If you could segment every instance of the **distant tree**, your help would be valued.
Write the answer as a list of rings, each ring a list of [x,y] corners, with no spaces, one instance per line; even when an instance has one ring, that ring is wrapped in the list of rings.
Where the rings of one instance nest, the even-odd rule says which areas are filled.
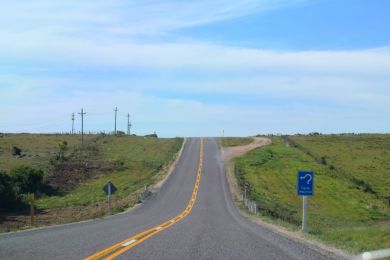
[[[19,166],[12,169],[10,173],[13,186],[15,194],[18,196],[29,193],[36,193],[43,188],[43,171],[38,169],[33,168],[28,166]]]

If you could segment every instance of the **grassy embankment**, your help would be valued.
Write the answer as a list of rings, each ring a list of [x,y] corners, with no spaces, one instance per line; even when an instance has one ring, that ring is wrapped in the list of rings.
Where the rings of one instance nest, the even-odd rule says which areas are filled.
[[[39,135],[20,134],[16,135],[6,135],[0,138],[0,170],[8,172],[13,168],[19,165],[26,165],[41,169],[45,172],[46,183],[52,188],[52,194],[41,194],[36,204],[38,214],[53,215],[50,220],[43,218],[41,224],[39,216],[37,216],[37,225],[44,224],[60,223],[102,216],[107,212],[106,196],[102,189],[103,185],[110,180],[117,188],[117,192],[112,196],[114,212],[119,212],[136,203],[139,191],[145,186],[155,183],[161,179],[180,148],[183,140],[179,138],[173,139],[163,139],[128,136],[117,137],[111,136],[85,136],[85,146],[80,147],[80,137],[68,135]],[[28,223],[23,223],[24,219],[20,219],[16,224],[8,222],[7,218],[2,218],[3,230],[20,228]],[[64,160],[58,160],[59,144],[62,140],[68,143]],[[14,145],[21,149],[24,157],[12,156],[10,150]],[[11,214],[14,218],[19,212]],[[8,224],[12,227],[3,227]]]
[[[287,223],[298,231],[301,221],[301,198],[296,195],[296,175],[298,170],[313,170],[315,174],[315,195],[308,199],[309,211],[309,233],[329,243],[353,252],[358,252],[390,247],[390,209],[389,205],[390,191],[390,135],[337,135],[335,136],[297,136],[285,138],[273,136],[271,145],[256,149],[236,159],[235,163],[238,169],[236,175],[242,183],[244,179],[252,183],[248,195],[258,202],[262,214]]]

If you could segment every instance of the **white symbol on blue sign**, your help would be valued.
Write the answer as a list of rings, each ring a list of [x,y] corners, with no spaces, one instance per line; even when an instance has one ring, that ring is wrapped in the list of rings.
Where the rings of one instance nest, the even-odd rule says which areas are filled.
[[[301,196],[312,196],[313,194],[313,181],[314,173],[311,171],[300,171],[298,172],[297,189],[297,194]]]
[[[307,183],[309,186],[309,184],[312,180],[312,175],[308,174],[305,175],[300,177],[300,179],[304,179],[303,180],[307,179]]]

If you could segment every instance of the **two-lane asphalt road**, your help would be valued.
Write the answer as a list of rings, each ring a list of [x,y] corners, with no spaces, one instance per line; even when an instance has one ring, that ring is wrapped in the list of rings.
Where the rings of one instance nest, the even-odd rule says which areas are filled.
[[[299,242],[252,223],[242,217],[234,206],[231,198],[217,141],[212,138],[205,138],[202,146],[201,139],[190,138],[187,141],[182,154],[174,171],[160,190],[149,200],[143,205],[129,212],[103,219],[74,224],[21,232],[0,235],[0,259],[81,259],[108,250],[106,256],[119,251],[117,259],[276,259],[324,259],[335,258],[335,256],[308,244]],[[143,231],[150,232],[139,236]],[[110,252],[109,248],[118,245]]]

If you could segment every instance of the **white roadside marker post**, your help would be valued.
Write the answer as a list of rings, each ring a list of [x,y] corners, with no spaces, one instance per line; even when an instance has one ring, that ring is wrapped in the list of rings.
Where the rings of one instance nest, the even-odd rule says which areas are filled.
[[[248,205],[247,194],[247,190],[250,186],[249,182],[247,181],[245,181],[244,184],[244,205],[248,208],[249,208]]]
[[[302,196],[302,232],[306,233],[308,231],[307,218],[308,220],[307,209],[307,197],[309,196],[313,196],[313,191],[314,173],[311,171],[298,171],[297,178],[297,194],[298,196]]]
[[[111,185],[108,185],[108,201],[109,215],[112,215],[111,204]]]
[[[307,232],[307,196],[302,196],[302,203],[303,201],[302,210],[302,230],[303,232]]]

